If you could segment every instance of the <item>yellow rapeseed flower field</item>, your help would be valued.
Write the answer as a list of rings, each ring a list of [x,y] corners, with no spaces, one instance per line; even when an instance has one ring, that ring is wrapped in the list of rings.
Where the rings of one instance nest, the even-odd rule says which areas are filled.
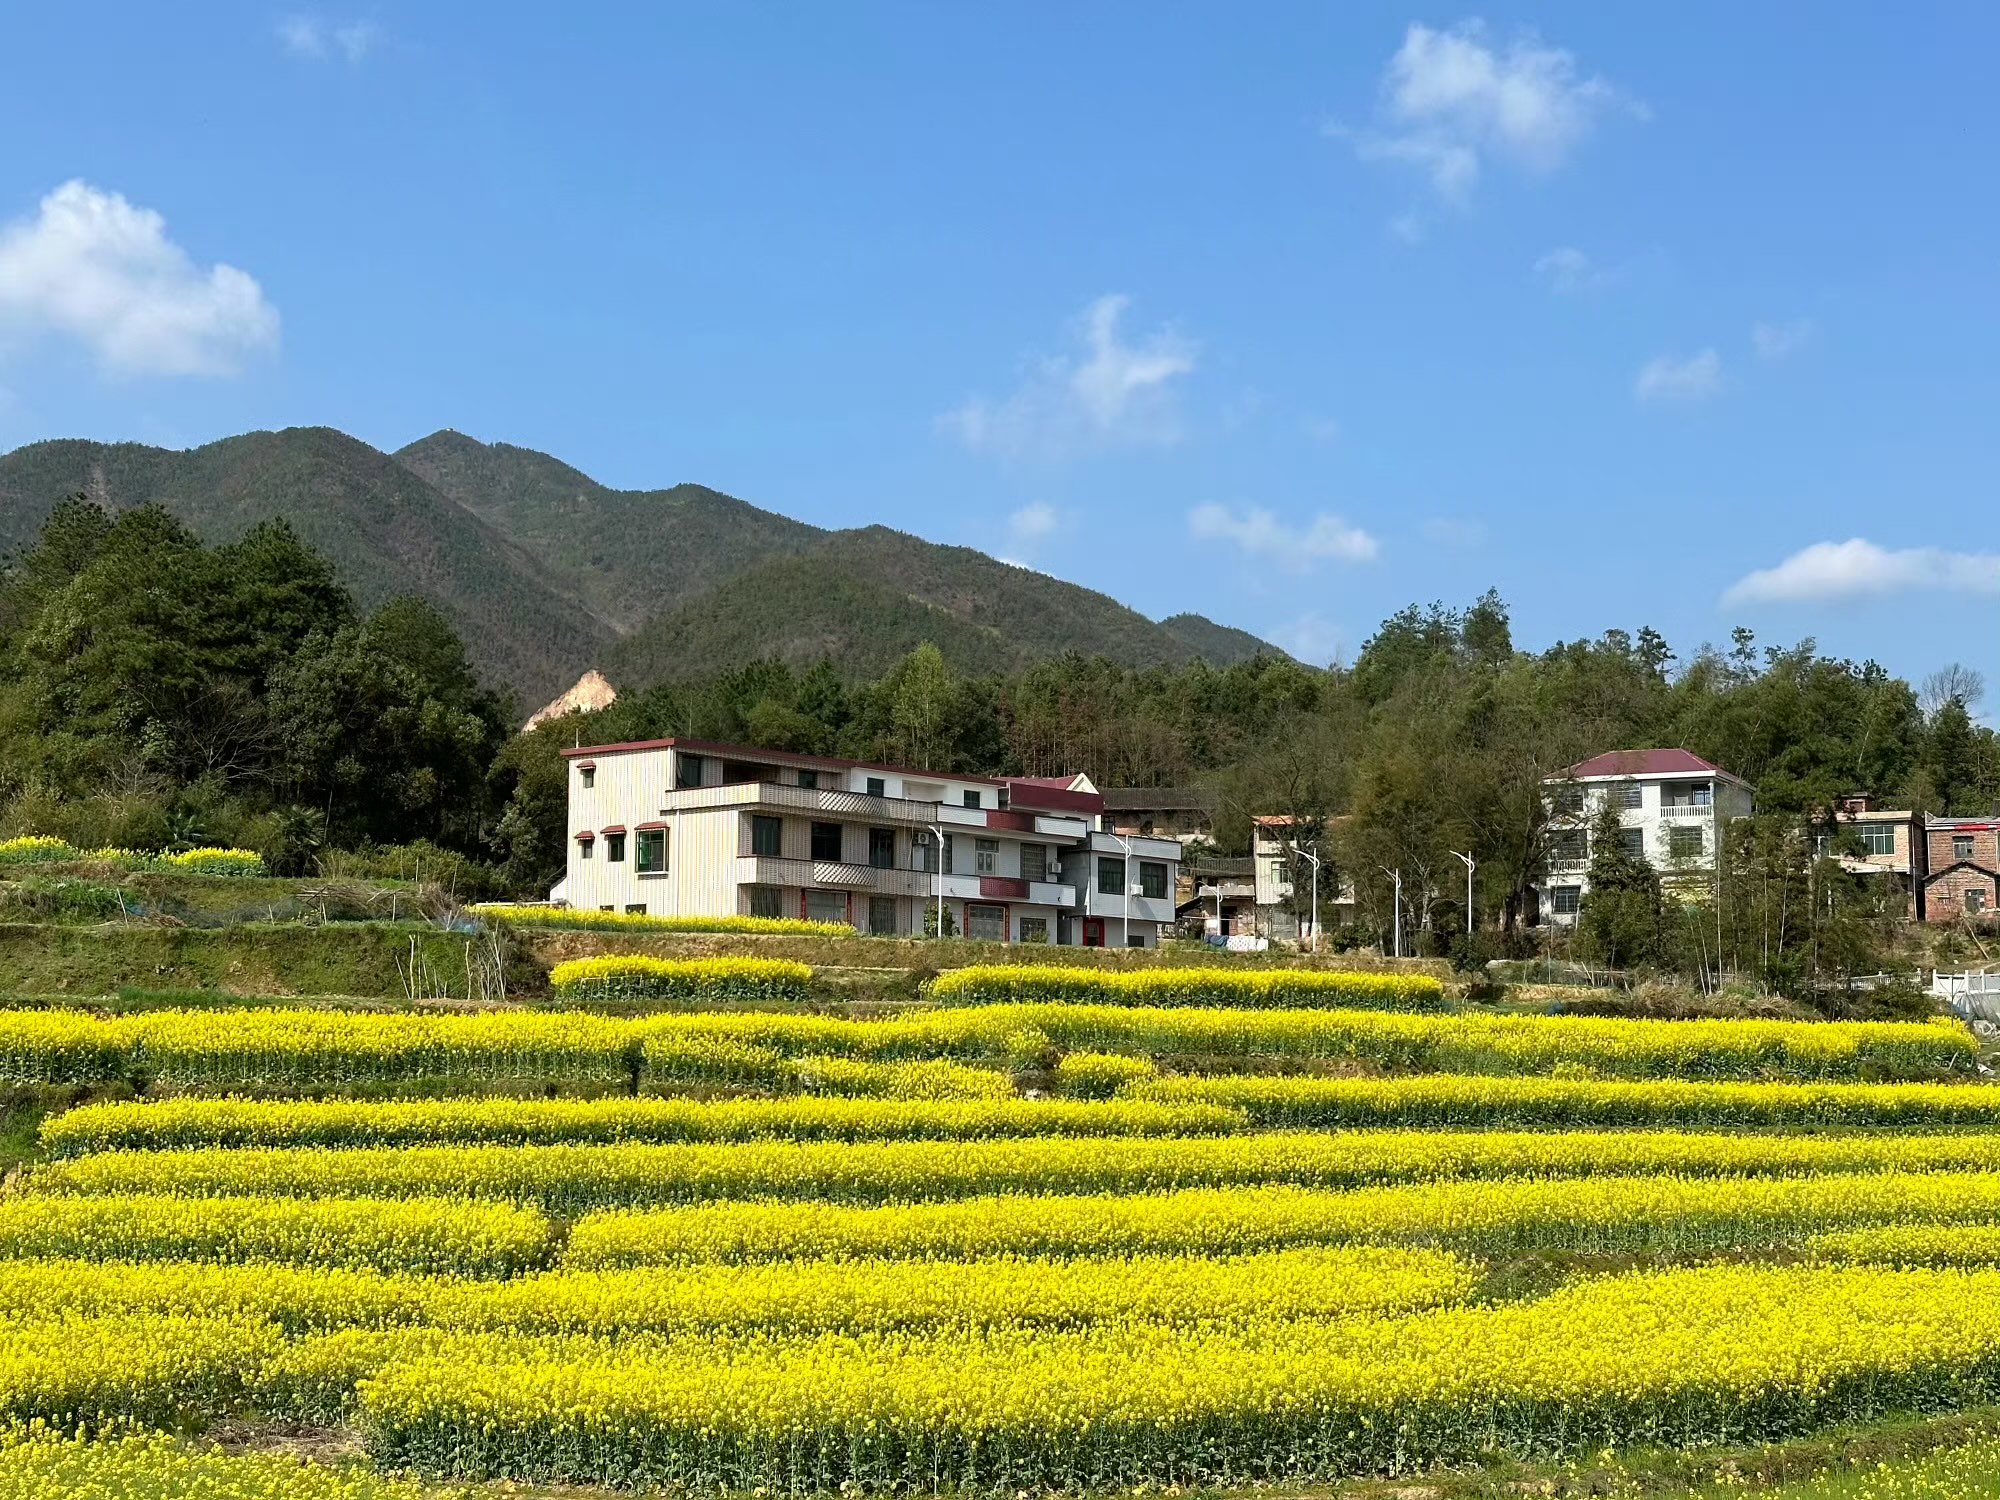
[[[1443,1007],[1443,984],[1428,975],[1401,973],[1358,973],[1300,969],[1163,967],[1127,971],[1027,964],[970,966],[944,972],[928,984],[926,994],[942,1005],[977,1005],[1062,1001],[1140,1005],[1153,1007],[1226,1005],[1257,1008],[1349,1006],[1381,1010],[1436,1010]]]

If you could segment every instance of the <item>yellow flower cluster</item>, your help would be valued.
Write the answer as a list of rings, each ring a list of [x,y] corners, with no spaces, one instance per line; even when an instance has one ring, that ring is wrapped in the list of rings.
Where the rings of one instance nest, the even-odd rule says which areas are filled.
[[[61,862],[86,860],[116,865],[134,871],[165,871],[218,876],[249,877],[266,875],[264,860],[257,852],[239,849],[201,848],[165,854],[154,854],[118,848],[79,850],[59,837],[32,835],[0,841],[0,865],[18,863]]]
[[[116,1150],[310,1146],[335,1147],[476,1143],[493,1144],[733,1142],[764,1139],[841,1141],[1054,1136],[1188,1135],[1228,1132],[1245,1123],[1242,1113],[1210,1104],[1167,1105],[1132,1099],[1105,1102],[947,1099],[799,1098],[698,1101],[655,1098],[544,1100],[487,1097],[437,1100],[260,1100],[187,1098],[88,1105],[51,1116],[41,1125],[41,1145],[53,1158]],[[846,1069],[878,1066],[839,1060]]]
[[[467,908],[476,915],[511,927],[572,930],[761,935],[855,936],[855,929],[848,924],[811,921],[801,919],[742,916],[680,917],[503,903],[480,903]]]
[[[40,1429],[0,1444],[0,1500],[443,1500],[437,1492],[349,1467],[333,1468],[283,1455],[227,1452],[195,1446],[155,1432],[92,1440]]]
[[[539,1263],[547,1251],[549,1223],[533,1210],[492,1203],[442,1202],[408,1198],[393,1202],[322,1200],[304,1202],[253,1195],[198,1197],[142,1192],[93,1196],[16,1197],[0,1200],[0,1257],[106,1260],[192,1260],[234,1263],[267,1261],[430,1274],[505,1275]],[[155,1177],[148,1187],[180,1186]]]
[[[1053,1004],[942,1009],[873,1021],[773,1012],[692,1013],[620,1018],[577,1012],[508,1012],[454,1015],[282,1009],[163,1011],[100,1019],[76,1011],[0,1010],[0,1082],[97,1082],[142,1075],[179,1088],[256,1090],[515,1081],[632,1084],[644,1067],[659,1081],[797,1088],[788,1059],[1015,1061],[1047,1050],[1261,1059],[1276,1057],[1350,1062],[1402,1071],[1533,1075],[1560,1067],[1622,1077],[1849,1079],[1922,1079],[1966,1071],[1977,1048],[1960,1024],[1633,1020],[1535,1016],[1411,1015],[1353,1010],[1170,1009]],[[998,1095],[1005,1083],[960,1079]]]
[[[1832,1260],[1856,1263],[1907,1266],[2000,1266],[2000,1224],[1921,1223],[1891,1225],[1817,1235],[1808,1242],[1808,1250]]]
[[[696,1490],[1109,1490],[1144,1484],[1219,1486],[1327,1480],[1351,1473],[1397,1474],[1490,1456],[1567,1456],[1634,1441],[1687,1446],[1762,1441],[1895,1409],[1988,1401],[2000,1388],[2000,1273],[1729,1267],[1586,1280],[1537,1301],[1451,1308],[1386,1318],[1187,1329],[1141,1323],[1072,1332],[1035,1329],[929,1335],[843,1335],[759,1344],[517,1348],[484,1360],[446,1353],[392,1361],[359,1387],[368,1422],[383,1459],[462,1476],[513,1475]]]
[[[1706,1082],[1675,1080],[1624,1081],[1434,1074],[1387,1078],[1227,1075],[1135,1080],[1121,1088],[1120,1097],[1175,1103],[1210,1103],[1244,1111],[1256,1125],[1295,1128],[1386,1127],[1576,1127],[1617,1126],[1891,1127],[1910,1131],[2000,1127],[2000,1089],[1989,1085]]]
[[[1055,1073],[1057,1088],[1065,1094],[1086,1098],[1106,1098],[1122,1090],[1134,1092],[1158,1077],[1158,1070],[1150,1060],[1123,1054],[1081,1051],[1067,1053],[1060,1058]]]
[[[1476,1270],[1444,1251],[1364,1248],[1302,1248],[1235,1258],[1140,1257],[1103,1260],[847,1261],[549,1273],[502,1281],[429,1278],[310,1266],[0,1261],[0,1318],[97,1317],[142,1313],[273,1322],[292,1335],[423,1325],[462,1330],[613,1337],[758,1333],[794,1336],[940,1328],[1080,1327],[1142,1320],[1180,1325],[1387,1314],[1462,1301],[1477,1289]]]
[[[1235,1254],[1313,1244],[1430,1245],[1499,1256],[1541,1251],[1689,1253],[1798,1240],[1822,1230],[1909,1222],[1976,1223],[2000,1221],[2000,1173],[1880,1174],[1768,1178],[1617,1177],[1448,1181],[1338,1192],[1286,1187],[1207,1189],[1130,1196],[998,1197],[866,1207],[812,1202],[725,1202],[651,1211],[603,1211],[578,1220],[563,1255],[566,1266],[596,1268],[717,1260],[730,1262],[822,1257],[935,1258],[1016,1255]]]
[[[350,1198],[467,1197],[533,1203],[553,1212],[754,1198],[871,1204],[940,1201],[987,1196],[1163,1192],[1190,1188],[1280,1185],[1338,1188],[1470,1178],[1626,1176],[1716,1177],[1969,1172],[1993,1166],[1993,1136],[1807,1136],[1619,1131],[1593,1132],[1384,1132],[1237,1135],[793,1142],[773,1140],[676,1144],[435,1145],[345,1149],[291,1148],[111,1151],[50,1163],[33,1171],[30,1188],[57,1194],[146,1193],[168,1183],[176,1193]]]
[[[926,991],[935,1002],[950,1005],[1061,1002],[1144,1005],[1153,1007],[1216,1006],[1307,1008],[1346,1006],[1382,1010],[1429,1011],[1443,1007],[1443,987],[1437,979],[1421,974],[1328,972],[1315,970],[1203,968],[1168,966],[1130,970],[1061,967],[1052,965],[981,965],[946,971],[930,983]]]
[[[550,972],[551,987],[558,998],[569,1001],[646,1000],[712,1001],[755,999],[805,1000],[809,995],[814,973],[808,965],[788,960],[733,957],[673,960],[641,955],[609,955],[559,962]]]
[[[19,1424],[38,1420],[57,1428],[95,1427],[118,1421],[171,1425],[201,1413],[230,1409],[283,1345],[276,1327],[259,1322],[142,1313],[102,1319],[36,1316],[0,1323],[0,1420]]]

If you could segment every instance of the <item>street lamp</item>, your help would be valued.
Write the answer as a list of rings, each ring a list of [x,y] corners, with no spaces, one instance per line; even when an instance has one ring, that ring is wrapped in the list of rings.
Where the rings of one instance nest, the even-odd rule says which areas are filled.
[[[920,828],[913,831],[913,841],[920,845],[934,845],[934,855],[928,859],[934,879],[934,890],[936,894],[936,938],[942,940],[945,935],[944,911],[942,895],[942,835],[936,828]]]
[[[1295,847],[1292,853],[1311,862],[1312,869],[1311,890],[1311,910],[1312,950],[1316,955],[1319,950],[1318,944],[1319,930],[1318,885],[1321,860],[1319,856],[1301,847]]]
[[[1471,937],[1474,932],[1474,894],[1473,877],[1475,866],[1474,856],[1470,852],[1448,851],[1465,864],[1467,872],[1466,927],[1467,936]]]
[[[1399,870],[1392,870],[1387,867],[1380,867],[1385,875],[1391,876],[1394,888],[1393,923],[1393,957],[1402,958],[1401,920],[1402,900],[1402,878]]]
[[[1132,855],[1129,840],[1108,832],[1102,835],[1117,844],[1123,852],[1120,886],[1121,902],[1121,947],[1129,947],[1129,906],[1132,889],[1131,882],[1132,870],[1131,865]]]

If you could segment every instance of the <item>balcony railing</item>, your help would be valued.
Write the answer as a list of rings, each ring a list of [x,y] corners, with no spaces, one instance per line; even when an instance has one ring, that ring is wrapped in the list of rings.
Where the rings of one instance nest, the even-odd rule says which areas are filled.
[[[1684,820],[1693,819],[1706,819],[1713,816],[1714,808],[1713,803],[1696,803],[1662,802],[1660,810],[1663,818]]]
[[[931,826],[939,822],[939,804],[898,798],[878,797],[836,788],[807,788],[777,783],[756,782],[674,790],[662,794],[661,814],[731,807],[758,808],[812,813],[835,819],[875,823],[898,823]]]
[[[935,878],[927,872],[832,861],[745,855],[735,859],[734,884],[863,891],[878,895],[909,896],[931,894]]]

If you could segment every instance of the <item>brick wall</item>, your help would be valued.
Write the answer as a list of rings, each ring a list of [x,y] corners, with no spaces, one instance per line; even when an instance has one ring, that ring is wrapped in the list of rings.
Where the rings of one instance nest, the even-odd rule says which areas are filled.
[[[1926,920],[1933,922],[1956,922],[1965,912],[1965,891],[1976,890],[1984,894],[1984,908],[1988,913],[2000,908],[2000,890],[1996,890],[1996,878],[1988,872],[1967,866],[1961,866],[1934,877],[1926,883],[1924,905]]]
[[[1934,871],[1942,870],[1953,863],[1966,858],[1990,870],[2000,870],[2000,823],[1988,822],[1964,827],[1932,826],[1927,829],[1927,869]],[[1972,852],[1968,855],[1955,853],[1955,840],[1970,838]]]

